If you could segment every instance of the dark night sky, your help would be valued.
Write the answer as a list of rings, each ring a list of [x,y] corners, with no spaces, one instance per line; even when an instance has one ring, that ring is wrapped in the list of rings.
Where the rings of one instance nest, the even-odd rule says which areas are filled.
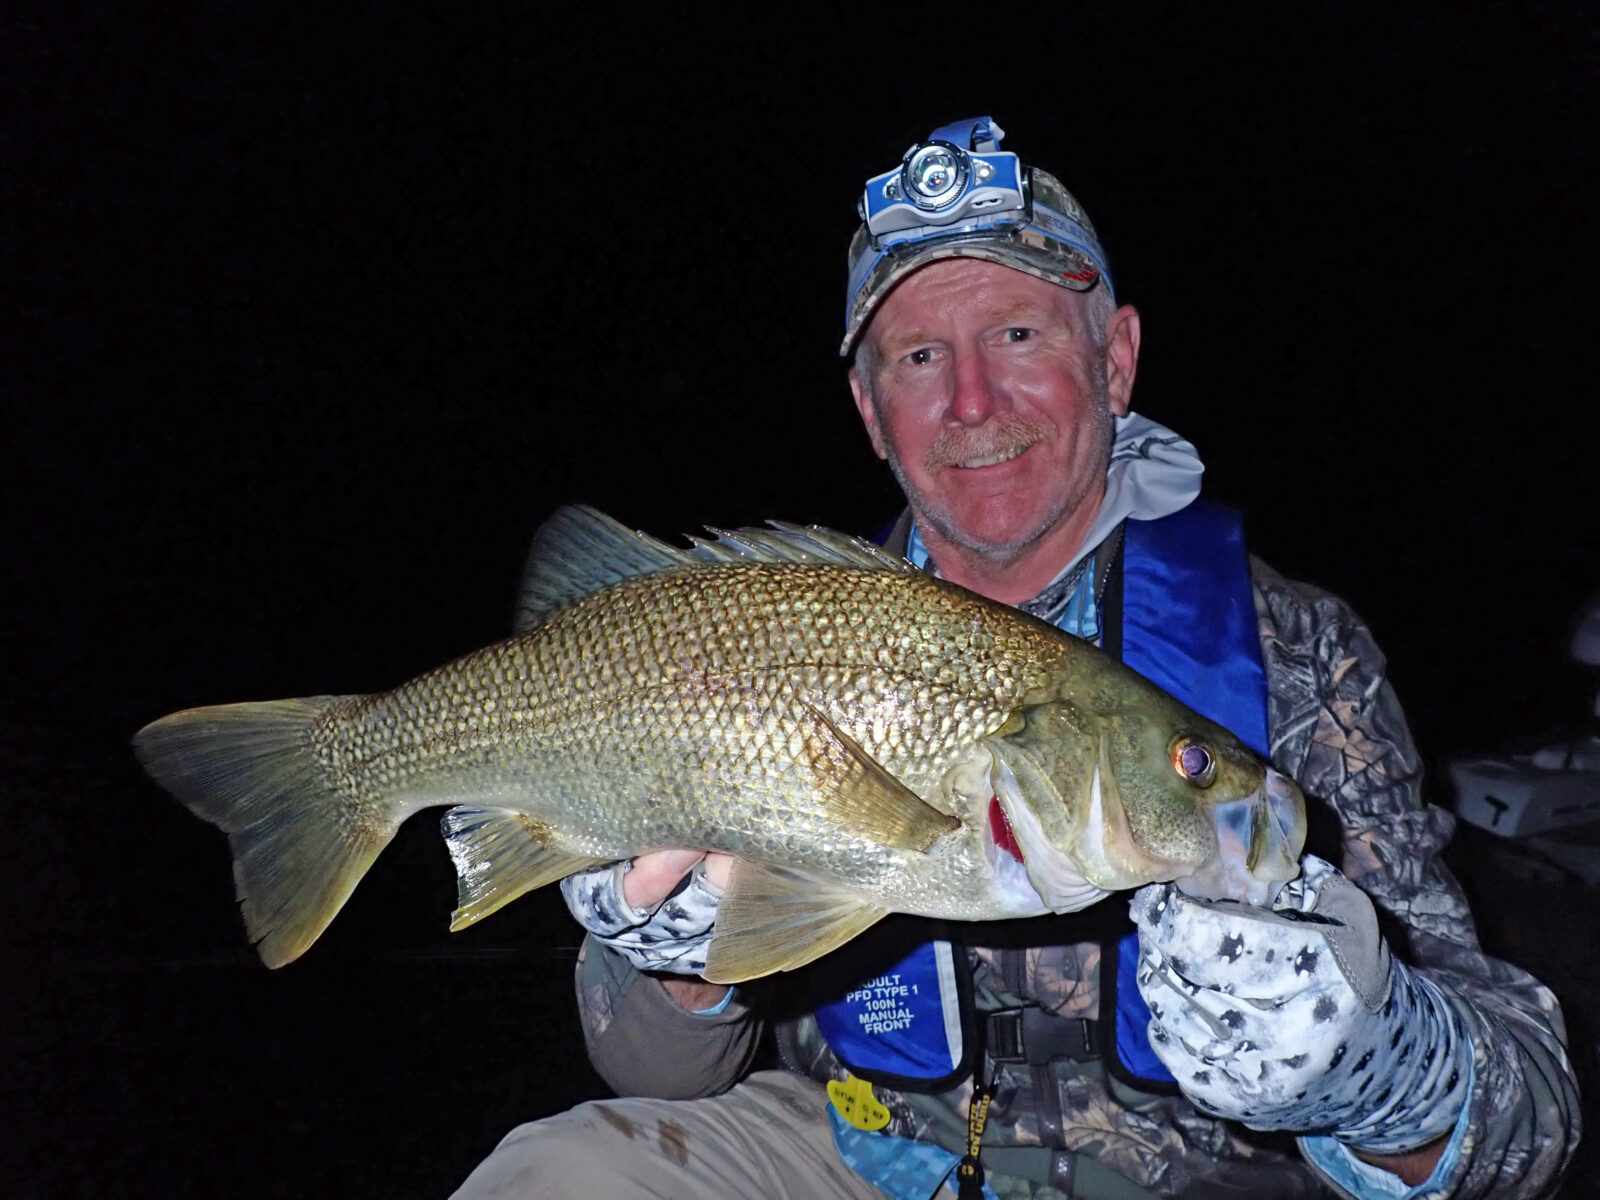
[[[0,473],[0,543],[5,581],[3,788],[16,841],[4,852],[9,950],[37,963],[58,948],[151,961],[240,948],[220,841],[139,778],[125,749],[134,728],[177,707],[239,699],[382,688],[503,634],[527,538],[552,507],[583,499],[657,534],[778,517],[870,530],[894,510],[897,495],[860,434],[837,359],[846,244],[859,185],[937,123],[992,112],[1016,152],[1062,177],[1098,222],[1122,296],[1143,309],[1146,341],[1135,406],[1195,440],[1208,462],[1208,494],[1246,509],[1258,551],[1282,569],[1340,591],[1372,621],[1429,758],[1580,718],[1591,683],[1562,657],[1571,617],[1595,588],[1594,209],[1595,26],[1587,4],[1532,4],[1463,11],[1404,4],[1376,26],[1353,5],[1307,4],[1237,27],[1119,4],[1114,18],[1008,5],[952,23],[884,9],[879,30],[820,5],[788,24],[711,22],[686,5],[644,22],[615,10],[583,18],[520,5],[379,6],[334,18],[307,8],[110,6],[0,18],[4,471]],[[452,884],[432,831],[409,829],[370,887],[379,896],[351,924],[395,945],[438,943]],[[512,939],[544,918],[502,916]]]

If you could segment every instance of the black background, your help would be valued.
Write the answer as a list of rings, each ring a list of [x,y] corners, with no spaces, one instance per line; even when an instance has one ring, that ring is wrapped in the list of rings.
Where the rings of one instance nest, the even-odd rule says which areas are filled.
[[[1246,509],[1256,550],[1281,569],[1343,593],[1373,624],[1429,762],[1583,720],[1594,681],[1564,657],[1573,616],[1600,584],[1595,552],[1594,23],[1588,5],[1397,6],[1376,25],[1364,6],[1316,4],[1223,19],[1119,4],[1113,17],[995,4],[948,17],[933,9],[805,7],[780,20],[679,5],[644,20],[619,7],[581,15],[522,5],[340,7],[103,5],[0,17],[4,448],[0,518],[5,832],[0,844],[7,1009],[5,1176],[36,1195],[444,1195],[513,1123],[603,1091],[578,1053],[568,985],[575,936],[554,895],[533,896],[462,936],[444,933],[454,880],[431,814],[411,821],[315,951],[270,975],[243,944],[222,840],[141,778],[126,747],[136,727],[174,708],[239,699],[379,689],[504,634],[527,539],[555,505],[581,499],[658,534],[779,517],[869,531],[895,511],[897,494],[860,433],[837,360],[846,246],[859,184],[939,123],[992,112],[1016,152],[1060,175],[1096,219],[1122,296],[1143,310],[1146,344],[1134,403],[1202,448],[1209,496]],[[1594,890],[1528,865],[1469,829],[1458,852],[1490,945],[1558,986],[1593,1069],[1591,1000]]]

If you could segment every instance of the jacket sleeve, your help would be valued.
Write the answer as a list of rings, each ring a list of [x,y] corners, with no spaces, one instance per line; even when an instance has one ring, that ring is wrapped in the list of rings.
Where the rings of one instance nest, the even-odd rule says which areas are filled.
[[[596,1071],[618,1095],[673,1099],[699,1098],[724,1092],[744,1075],[757,1053],[762,1027],[735,991],[720,1011],[695,1014],[680,1007],[653,976],[635,969],[622,955],[589,936],[580,951],[576,975],[577,999],[589,1058]]]
[[[1342,870],[1374,900],[1395,954],[1443,989],[1467,1021],[1474,1052],[1472,1091],[1453,1143],[1420,1196],[1532,1198],[1551,1189],[1576,1146],[1580,1131],[1578,1095],[1561,1012],[1554,995],[1527,972],[1483,954],[1462,889],[1440,856],[1454,828],[1453,815],[1422,800],[1422,766],[1401,709],[1386,676],[1386,661],[1365,624],[1336,596],[1286,580],[1255,559],[1252,563],[1267,678],[1273,763],[1298,780],[1311,801],[1328,804],[1342,827]]]

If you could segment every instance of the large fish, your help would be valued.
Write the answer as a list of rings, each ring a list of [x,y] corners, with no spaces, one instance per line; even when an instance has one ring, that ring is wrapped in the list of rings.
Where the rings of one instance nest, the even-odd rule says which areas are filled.
[[[536,535],[516,635],[380,694],[317,697],[190,709],[151,723],[134,740],[146,770],[197,814],[229,833],[238,895],[250,935],[269,967],[288,963],[310,947],[407,816],[429,806],[450,806],[441,823],[460,879],[456,930],[533,889],[584,868],[666,846],[704,847],[738,856],[719,911],[705,977],[733,983],[809,962],[896,911],[964,921],[1077,911],[1113,891],[1171,878],[1195,893],[1261,902],[1296,872],[1306,824],[1301,792],[1238,741],[1097,649],[1023,613],[935,579],[861,541],[821,529],[739,530],[677,550],[582,507],[558,512]]]

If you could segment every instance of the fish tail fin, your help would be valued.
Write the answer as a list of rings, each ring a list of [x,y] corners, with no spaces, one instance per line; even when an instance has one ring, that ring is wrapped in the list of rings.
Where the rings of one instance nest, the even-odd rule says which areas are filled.
[[[325,929],[408,813],[383,811],[336,785],[317,755],[312,735],[325,714],[347,697],[320,696],[259,703],[232,704],[184,710],[151,723],[134,736],[134,750],[145,770],[195,814],[227,832],[233,854],[236,891],[250,937],[267,966],[277,968],[299,957]]]

